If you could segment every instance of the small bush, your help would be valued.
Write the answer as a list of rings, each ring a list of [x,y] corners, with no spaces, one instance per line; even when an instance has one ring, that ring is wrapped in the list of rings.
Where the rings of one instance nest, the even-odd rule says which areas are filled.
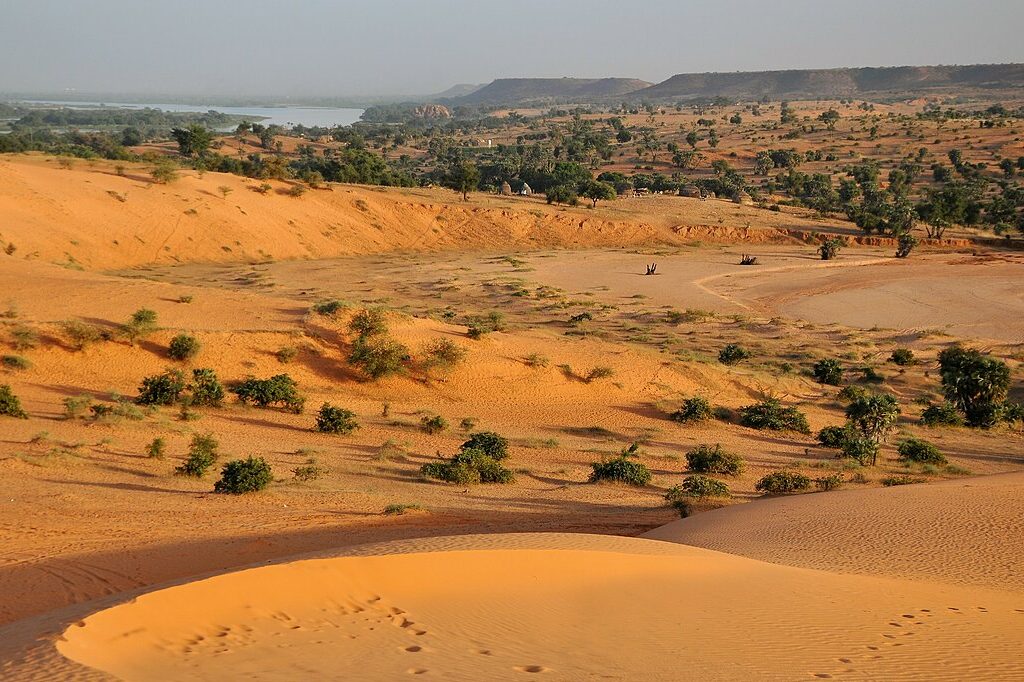
[[[426,464],[421,468],[421,473],[426,477],[459,484],[488,483],[510,483],[515,479],[512,471],[502,466],[499,461],[489,456],[481,450],[470,448],[463,450],[450,459]]]
[[[19,325],[10,330],[12,347],[16,350],[21,351],[30,350],[37,347],[39,341],[38,334],[33,328],[23,325]]]
[[[838,360],[832,359],[822,359],[813,366],[813,376],[819,383],[829,385],[837,386],[842,383],[843,375],[843,369],[841,364]]]
[[[423,508],[417,504],[402,504],[394,503],[386,506],[383,511],[383,515],[403,515],[410,511],[418,511]]]
[[[736,344],[729,344],[720,350],[718,357],[720,363],[728,365],[734,365],[741,361],[750,357],[750,353],[742,347]]]
[[[844,240],[836,237],[831,238],[826,238],[821,244],[818,250],[818,252],[822,260],[830,260],[834,259],[845,244]]]
[[[768,398],[759,403],[741,408],[740,413],[740,423],[744,426],[761,430],[789,430],[806,434],[810,434],[810,428],[805,415],[795,407],[784,407],[778,399]]]
[[[24,357],[16,355],[3,355],[0,359],[0,365],[7,369],[16,370],[26,370],[31,367],[31,363]]]
[[[188,388],[191,392],[190,404],[197,407],[204,406],[216,407],[222,403],[225,395],[224,389],[213,369],[203,368],[198,368],[192,370],[192,379]]]
[[[856,460],[859,464],[864,465],[873,464],[877,459],[879,448],[879,444],[875,441],[869,438],[857,435],[851,434],[851,437],[844,442],[841,449],[844,457],[850,458]]]
[[[944,465],[948,462],[946,458],[935,445],[927,441],[920,439],[911,437],[902,440],[897,443],[897,449],[900,461],[927,464],[935,464]]]
[[[143,405],[171,405],[178,401],[186,386],[184,374],[178,370],[166,370],[164,373],[144,378],[139,390],[139,395],[136,399],[137,403]]]
[[[9,385],[3,384],[0,387],[0,415],[21,419],[28,419],[28,415],[22,407],[19,399],[13,392]]]
[[[121,332],[129,341],[133,346],[137,340],[139,340],[153,333],[157,328],[157,313],[150,309],[143,308],[136,311],[131,317],[128,322],[121,326]]]
[[[439,338],[425,344],[422,351],[423,359],[421,364],[426,371],[434,369],[449,370],[460,364],[464,360],[466,353],[465,349],[449,339]]]
[[[634,461],[623,454],[619,456],[596,463],[591,464],[593,470],[589,477],[589,482],[594,483],[604,481],[611,481],[641,487],[647,485],[651,479],[651,473],[644,463]]]
[[[889,361],[899,366],[907,366],[915,363],[915,357],[913,351],[907,348],[898,348],[893,351],[890,356]]]
[[[472,449],[478,450],[497,461],[505,460],[508,456],[508,440],[497,433],[485,431],[471,434],[468,440],[463,443],[459,449],[463,451]]]
[[[81,396],[67,397],[63,399],[65,418],[70,420],[75,419],[82,415],[92,404],[92,398],[82,394]]]
[[[62,331],[67,338],[74,350],[81,351],[91,344],[107,339],[109,335],[98,327],[94,325],[89,324],[76,320],[67,320],[60,323]]]
[[[356,313],[349,322],[349,328],[351,332],[361,337],[367,337],[385,334],[388,332],[385,315],[383,311],[379,309],[363,309]]]
[[[885,377],[877,372],[873,367],[865,367],[861,369],[861,381],[865,383],[878,384],[885,382]]]
[[[183,333],[175,336],[171,341],[168,348],[168,356],[172,359],[178,361],[186,361],[191,359],[198,355],[201,346],[199,342],[195,337]]]
[[[523,358],[523,362],[528,366],[534,368],[543,368],[549,365],[550,361],[548,357],[535,353],[533,353]]]
[[[165,456],[166,445],[164,439],[160,437],[156,437],[150,442],[146,449],[146,456],[152,459],[163,459]]]
[[[449,427],[449,422],[439,415],[435,415],[433,416],[423,416],[420,421],[420,428],[425,432],[432,435],[443,432]]]
[[[698,396],[694,396],[683,401],[679,409],[674,412],[670,415],[670,419],[678,423],[685,424],[695,423],[705,421],[710,419],[714,416],[711,404],[705,399]]]
[[[197,478],[202,478],[219,457],[218,449],[219,445],[211,434],[201,435],[196,433],[191,441],[187,458],[184,463],[175,469],[175,474]]]
[[[255,458],[251,456],[244,460],[234,460],[226,463],[222,469],[221,478],[215,483],[214,491],[218,493],[241,494],[263,490],[273,481],[270,465],[262,457]]]
[[[306,463],[292,470],[295,479],[299,481],[306,482],[318,479],[324,475],[328,470],[318,465],[315,458],[309,458]]]
[[[755,484],[755,489],[766,494],[785,494],[804,491],[810,488],[811,482],[810,478],[800,472],[784,471],[777,471],[763,477]]]
[[[693,474],[685,477],[681,484],[671,487],[666,494],[666,499],[670,502],[683,497],[702,499],[712,497],[728,497],[730,493],[726,483],[702,474]]]
[[[938,405],[931,405],[922,412],[921,421],[924,425],[931,427],[942,426],[964,426],[965,420],[955,406],[950,403],[946,402]]]
[[[883,486],[889,487],[896,486],[914,484],[924,482],[924,479],[918,478],[904,474],[886,476],[880,480]]]
[[[845,481],[844,476],[840,473],[836,472],[815,479],[815,486],[820,491],[829,491],[837,489],[841,487]]]
[[[347,435],[359,428],[355,413],[349,410],[324,403],[319,410],[316,420],[316,428],[317,432]]]
[[[823,447],[835,449],[842,449],[847,442],[856,435],[852,428],[848,425],[842,426],[828,426],[821,429],[817,435],[817,440]]]
[[[846,402],[852,402],[869,395],[868,391],[862,387],[850,385],[845,387],[837,394],[837,398],[841,401]]]
[[[720,444],[712,445],[700,445],[686,454],[687,470],[699,473],[713,473],[733,476],[737,476],[742,472],[743,466],[742,460],[738,455],[723,450]]]
[[[133,403],[123,399],[117,399],[113,405],[98,404],[89,406],[94,420],[108,420],[124,418],[134,421],[142,420],[145,416],[145,413]]]
[[[297,358],[299,352],[297,348],[289,346],[290,347],[282,347],[275,352],[276,359],[282,364],[289,364]]]
[[[359,368],[372,379],[378,379],[387,376],[404,372],[406,363],[410,360],[410,356],[407,347],[385,336],[372,337],[360,336],[353,345],[351,352],[348,359],[349,363]]]
[[[286,374],[280,374],[267,379],[258,379],[250,377],[232,389],[242,403],[264,408],[276,405],[288,411],[298,414],[304,409],[305,400],[298,391],[296,382]]]
[[[615,375],[613,368],[605,366],[597,366],[590,370],[584,378],[584,379],[587,384],[599,379],[609,378]]]
[[[334,316],[337,312],[348,307],[342,301],[336,300],[329,300],[316,303],[312,306],[312,311],[319,315],[328,316]]]

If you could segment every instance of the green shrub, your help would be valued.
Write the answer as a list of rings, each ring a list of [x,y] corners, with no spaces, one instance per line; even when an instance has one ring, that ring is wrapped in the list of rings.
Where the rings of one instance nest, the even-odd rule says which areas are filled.
[[[596,380],[614,376],[614,369],[607,366],[598,366],[591,369],[584,378],[585,383],[590,383]]]
[[[362,309],[352,317],[349,323],[349,327],[350,331],[360,337],[368,337],[386,334],[388,330],[384,312],[380,309]]]
[[[328,316],[334,316],[339,311],[347,307],[342,301],[334,300],[325,301],[316,303],[312,306],[312,311],[319,315]]]
[[[409,511],[417,511],[423,508],[417,504],[405,504],[393,503],[386,506],[383,511],[383,515],[403,515]]]
[[[938,464],[943,465],[947,463],[947,459],[939,450],[935,445],[926,440],[910,437],[897,442],[897,449],[900,461],[927,464]]]
[[[841,473],[835,472],[815,479],[815,486],[820,491],[829,491],[837,489],[841,487],[845,481],[844,477]]]
[[[897,475],[891,475],[883,478],[879,481],[885,486],[888,487],[913,484],[924,482],[924,479],[919,478],[904,474],[899,474]]]
[[[295,479],[299,481],[306,482],[318,479],[325,474],[327,470],[323,467],[319,466],[315,458],[309,458],[306,463],[292,470]]]
[[[885,393],[867,394],[852,401],[846,408],[846,414],[852,427],[859,431],[861,435],[873,441],[877,444],[885,440],[888,435],[895,427],[896,422],[901,412],[898,401],[893,395]]]
[[[370,337],[360,336],[354,343],[348,359],[349,363],[359,368],[372,379],[378,379],[390,375],[405,372],[405,365],[410,359],[408,348],[402,344],[385,336]]]
[[[712,445],[700,445],[686,454],[687,470],[699,473],[713,473],[733,476],[737,476],[742,472],[743,466],[742,460],[738,455],[723,450],[720,444]]]
[[[1010,371],[1005,362],[977,351],[956,346],[952,346],[941,351],[938,356],[945,398],[963,412],[967,425],[986,428],[996,425],[1002,418],[1002,408],[1010,386]]]
[[[647,485],[651,479],[651,474],[649,470],[643,463],[637,462],[624,455],[620,455],[600,462],[591,464],[593,470],[589,478],[589,482],[612,481],[641,487]]]
[[[359,428],[355,413],[349,410],[339,407],[332,406],[328,403],[324,403],[319,410],[316,420],[316,431],[324,433],[342,434],[347,435]]]
[[[3,355],[0,359],[0,365],[7,369],[18,370],[26,370],[31,367],[31,363],[24,357],[16,355]]]
[[[28,419],[28,415],[22,407],[19,399],[13,392],[10,386],[3,383],[0,387],[0,415],[13,417],[20,419]]]
[[[128,322],[121,326],[121,332],[129,341],[133,346],[137,340],[139,340],[155,332],[157,328],[157,313],[150,309],[143,308],[136,311],[131,317]]]
[[[145,413],[133,403],[123,399],[118,398],[113,405],[98,404],[88,407],[92,413],[94,420],[107,420],[111,419],[124,418],[135,421],[141,420],[145,417]]]
[[[168,356],[172,359],[178,361],[185,361],[194,358],[199,352],[201,347],[199,341],[194,337],[183,333],[177,335],[170,341],[168,349]]]
[[[685,477],[681,484],[674,486],[667,491],[666,498],[670,503],[678,499],[686,497],[700,499],[712,497],[728,497],[730,493],[726,483],[702,474],[694,474]]]
[[[421,467],[421,472],[425,477],[458,484],[493,483],[510,483],[515,479],[512,471],[502,466],[499,461],[489,456],[482,450],[468,448],[461,451],[449,460],[443,460],[426,464]]]
[[[67,320],[60,323],[61,328],[74,350],[81,351],[92,344],[109,338],[109,334],[95,325],[89,324],[76,320]]]
[[[156,437],[150,442],[146,449],[146,456],[153,459],[163,459],[165,455],[166,445],[164,439],[160,437]]]
[[[869,393],[865,388],[858,386],[851,385],[845,387],[837,394],[837,398],[841,401],[846,402],[851,402],[865,396],[869,395]]]
[[[777,471],[763,477],[755,484],[755,489],[766,494],[784,494],[804,491],[810,488],[811,482],[810,478],[800,472],[784,471]]]
[[[463,443],[459,449],[464,451],[471,449],[478,450],[497,461],[502,461],[508,457],[508,449],[509,443],[507,439],[496,433],[484,431],[471,434],[468,440]]]
[[[736,364],[741,361],[750,357],[750,353],[742,347],[736,344],[729,344],[720,350],[718,358],[722,364],[731,365]]]
[[[873,367],[865,367],[861,369],[861,381],[865,383],[878,384],[883,383],[885,379],[883,375],[879,374]]]
[[[829,385],[837,386],[841,384],[843,377],[843,369],[841,363],[835,359],[822,359],[815,364],[813,368],[813,376],[819,383]]]
[[[740,421],[742,425],[760,430],[789,430],[806,434],[810,434],[810,428],[805,415],[795,407],[784,407],[777,398],[767,398],[759,403],[741,408],[740,413]]]
[[[842,455],[855,460],[860,464],[865,466],[870,464],[872,465],[876,463],[879,449],[879,444],[875,441],[869,438],[859,435],[852,435],[842,445]]]
[[[298,391],[296,382],[286,374],[281,374],[265,379],[248,378],[232,389],[242,403],[264,408],[276,405],[288,411],[298,414],[302,412],[304,408],[305,400]]]
[[[186,386],[184,374],[180,371],[170,369],[159,375],[150,376],[143,379],[136,402],[142,405],[171,405],[178,401]]]
[[[835,258],[843,246],[845,246],[845,242],[843,239],[836,237],[831,237],[824,240],[818,248],[818,252],[822,260],[831,260]]]
[[[241,494],[263,490],[273,481],[270,465],[262,457],[255,458],[251,456],[244,460],[233,460],[226,463],[222,469],[221,478],[215,483],[214,491],[218,493]]]
[[[915,363],[915,357],[913,351],[907,348],[898,348],[893,351],[890,356],[889,361],[899,366],[907,366]]]
[[[423,359],[421,363],[423,368],[428,371],[433,369],[450,370],[465,360],[466,350],[449,339],[439,338],[425,344],[422,351]]]
[[[197,434],[192,437],[189,449],[188,456],[183,464],[175,469],[176,474],[190,477],[201,478],[216,461],[219,456],[218,450],[219,444],[211,434],[202,435]]]
[[[937,405],[930,405],[922,412],[921,421],[924,425],[931,427],[942,426],[963,426],[965,422],[963,417],[953,404],[947,402]]]
[[[842,449],[848,440],[856,436],[851,426],[847,424],[843,426],[828,426],[821,429],[817,435],[817,440],[823,447],[835,449]]]
[[[34,349],[38,346],[38,333],[32,328],[25,325],[19,325],[10,330],[12,347],[17,351],[22,351]]]
[[[275,354],[276,359],[282,364],[288,364],[297,358],[299,352],[297,348],[290,346],[286,347],[283,347],[277,350]]]
[[[220,405],[225,395],[224,389],[213,369],[205,368],[198,368],[192,370],[192,379],[188,388],[191,392],[190,405],[195,406],[208,406],[215,407]]]
[[[82,415],[86,409],[90,407],[92,403],[92,398],[86,395],[72,396],[64,398],[63,402],[64,406],[64,414],[66,419],[75,419]]]
[[[670,419],[682,424],[689,424],[708,420],[712,418],[713,413],[711,404],[705,399],[698,396],[694,396],[683,401],[679,409],[670,415]]]
[[[439,415],[434,415],[432,416],[423,416],[420,421],[420,428],[425,432],[432,435],[443,432],[449,427],[449,422]]]

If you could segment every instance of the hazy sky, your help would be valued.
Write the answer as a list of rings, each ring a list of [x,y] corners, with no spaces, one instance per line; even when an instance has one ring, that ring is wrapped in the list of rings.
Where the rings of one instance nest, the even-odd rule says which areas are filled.
[[[487,82],[496,77],[629,76],[657,82],[675,73],[815,67],[1024,62],[1024,0],[648,0],[644,2],[593,0],[275,0],[1,0],[0,5],[0,92],[52,92],[70,88],[89,92],[242,95],[294,95],[427,94],[460,83]]]

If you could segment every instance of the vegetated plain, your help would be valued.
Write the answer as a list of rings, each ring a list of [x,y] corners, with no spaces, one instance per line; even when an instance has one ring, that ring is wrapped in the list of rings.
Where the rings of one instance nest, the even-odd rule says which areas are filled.
[[[878,495],[882,486],[1020,471],[1024,449],[1019,410],[1024,304],[1012,285],[1022,258],[971,227],[961,227],[897,260],[894,236],[869,236],[839,217],[796,207],[773,211],[720,199],[655,196],[617,199],[589,208],[548,206],[543,199],[471,195],[472,202],[438,188],[394,189],[333,185],[303,194],[229,175],[180,170],[174,182],[152,184],[145,164],[84,161],[65,167],[51,158],[32,155],[0,159],[0,204],[12,221],[2,231],[3,335],[5,359],[0,465],[11,489],[0,522],[9,560],[4,567],[0,619],[9,622],[124,591],[297,554],[381,541],[487,532],[542,531],[636,535],[675,519],[771,493],[843,487]],[[1005,388],[989,402],[948,405],[952,373],[996,379]],[[837,259],[822,261],[820,232],[846,239]],[[501,658],[501,670],[567,665]],[[695,464],[697,451],[742,465]],[[474,434],[497,434],[507,442],[500,453]],[[818,431],[849,425],[827,448]],[[941,460],[927,448],[898,446],[911,437],[933,444]],[[425,474],[450,465],[451,484]],[[737,553],[776,561],[779,555],[738,548]],[[822,360],[837,360],[839,373],[815,370]],[[726,489],[693,478],[699,467]],[[779,586],[796,586],[799,576],[778,574]],[[759,258],[754,268],[738,264],[751,252]],[[958,342],[981,353],[956,356]]]

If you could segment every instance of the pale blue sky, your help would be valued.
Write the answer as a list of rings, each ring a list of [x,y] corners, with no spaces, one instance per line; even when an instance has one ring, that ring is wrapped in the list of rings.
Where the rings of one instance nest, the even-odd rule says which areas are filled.
[[[0,11],[0,92],[75,89],[79,91],[232,95],[304,95],[407,94],[436,92],[456,83],[489,81],[495,77],[624,76],[660,81],[674,73],[816,67],[986,63],[1024,61],[1024,0],[651,0],[636,3],[599,0],[430,0],[275,0],[88,0],[2,0]]]

